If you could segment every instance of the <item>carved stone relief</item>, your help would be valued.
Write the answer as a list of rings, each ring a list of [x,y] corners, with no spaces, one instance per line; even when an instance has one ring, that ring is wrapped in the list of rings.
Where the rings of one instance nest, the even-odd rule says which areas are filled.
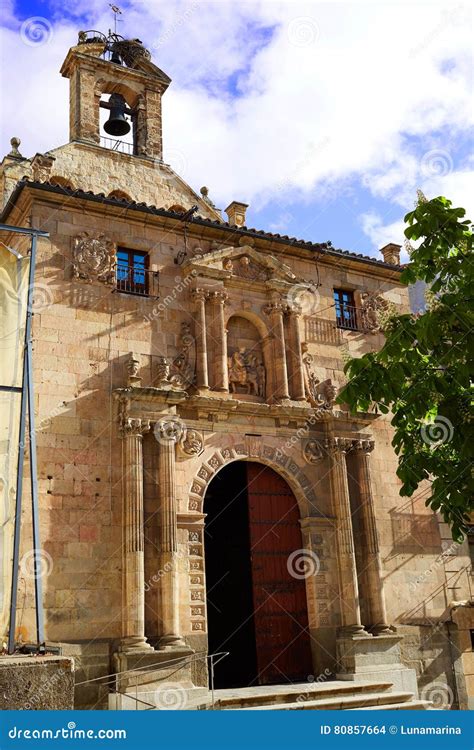
[[[228,358],[228,369],[230,389],[232,393],[242,392],[262,397],[263,398],[265,394],[265,388],[266,378],[265,367],[262,362],[253,351],[242,348],[233,352]]]
[[[73,278],[88,281],[99,281],[109,284],[113,284],[115,280],[115,262],[116,258],[115,245],[111,240],[101,233],[92,234],[85,232],[75,238],[73,252]]]
[[[389,311],[390,307],[390,303],[379,294],[366,292],[361,295],[361,312],[362,326],[365,331],[373,333],[380,331],[383,321],[383,315]]]
[[[195,381],[195,362],[196,358],[195,349],[195,339],[191,331],[191,325],[187,322],[182,322],[181,326],[179,351],[173,362],[173,367],[175,382],[180,384],[185,389],[190,387]]]
[[[203,449],[203,436],[197,431],[193,429],[187,429],[183,435],[179,443],[180,451],[188,456],[195,456],[200,454]]]
[[[320,442],[313,440],[308,440],[304,446],[303,453],[305,459],[308,463],[313,464],[318,462],[325,457],[325,452]]]
[[[313,369],[313,356],[308,352],[306,344],[302,344],[302,359],[304,367],[304,372],[305,394],[312,406],[318,409],[332,410],[337,393],[337,388],[329,378],[321,382],[316,376]]]
[[[224,269],[230,271],[236,276],[244,279],[266,281],[269,277],[269,271],[265,268],[256,262],[247,255],[242,255],[241,257],[224,261]]]

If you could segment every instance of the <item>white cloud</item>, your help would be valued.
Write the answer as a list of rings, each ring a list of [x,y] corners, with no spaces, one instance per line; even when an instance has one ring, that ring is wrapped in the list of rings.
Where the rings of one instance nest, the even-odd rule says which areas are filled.
[[[369,212],[360,216],[363,230],[372,242],[374,248],[378,250],[387,244],[392,242],[403,246],[404,240],[404,224],[402,220],[384,224],[382,218],[378,214]],[[408,261],[408,254],[402,249],[401,258],[402,262]]]
[[[411,181],[408,177],[410,170],[410,164],[405,175],[406,180],[402,185],[403,171],[395,171],[392,175],[391,183],[399,189],[392,197],[393,202],[403,207],[400,218],[394,221],[375,212],[366,212],[359,217],[364,233],[370,238],[374,250],[379,249],[389,242],[393,242],[403,245],[405,239],[404,234],[405,225],[402,218],[405,213],[412,209],[417,188],[420,188],[428,199],[443,195],[450,199],[455,207],[462,207],[466,209],[466,217],[474,222],[474,169],[468,167],[463,170],[451,171],[445,175],[444,170],[450,163],[446,158],[446,154],[433,152],[432,158],[428,162],[434,170],[439,167],[440,171],[439,175],[428,173],[429,177],[414,170]],[[402,259],[405,263],[408,259],[407,254],[402,250]],[[382,190],[386,187],[381,180],[377,187]],[[396,180],[394,176],[395,172],[400,179]],[[392,206],[391,215],[396,210]]]
[[[399,235],[399,207],[410,208],[416,187],[449,195],[464,203],[471,171],[463,165],[453,164],[444,175],[423,174],[422,154],[439,147],[451,155],[458,135],[467,129],[471,116],[470,61],[471,37],[466,6],[448,4],[269,2],[263,0],[206,2],[143,3],[131,0],[119,32],[141,38],[153,52],[154,61],[174,79],[163,100],[165,157],[175,164],[194,188],[209,185],[211,198],[222,207],[235,198],[252,204],[253,209],[273,200],[279,203],[279,212],[296,200],[324,200],[337,186],[355,178],[362,181],[375,196],[391,201],[396,208],[395,216],[363,218],[364,229],[378,248],[388,229]],[[24,154],[43,151],[67,141],[68,103],[67,82],[57,73],[69,46],[75,43],[77,28],[57,19],[50,42],[34,48],[24,45],[17,30],[3,30],[1,42],[4,63],[15,60],[14,72],[3,83],[5,103],[1,145],[6,152],[11,135],[20,135]],[[96,0],[81,3],[81,14],[90,13],[90,26],[106,30],[111,24],[110,16]],[[225,84],[231,74],[240,97],[231,98]],[[423,149],[413,145],[410,136],[428,145]]]

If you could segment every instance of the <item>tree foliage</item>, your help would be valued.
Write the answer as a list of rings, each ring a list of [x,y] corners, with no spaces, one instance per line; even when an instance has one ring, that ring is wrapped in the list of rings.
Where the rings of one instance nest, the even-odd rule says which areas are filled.
[[[420,314],[392,315],[384,325],[385,343],[381,350],[348,361],[344,368],[349,380],[337,399],[339,403],[347,403],[353,411],[391,413],[391,422],[395,432],[392,444],[399,458],[397,474],[402,482],[401,495],[410,497],[425,479],[431,484],[426,505],[439,512],[452,529],[453,539],[460,540],[465,532],[474,506],[473,458],[474,434],[472,419],[472,332],[474,327],[472,225],[465,217],[465,209],[452,207],[452,203],[442,196],[428,201],[420,194],[416,208],[405,216],[407,239],[422,242],[410,251],[410,262],[401,273],[401,280],[408,285],[422,279],[430,285],[427,310]]]

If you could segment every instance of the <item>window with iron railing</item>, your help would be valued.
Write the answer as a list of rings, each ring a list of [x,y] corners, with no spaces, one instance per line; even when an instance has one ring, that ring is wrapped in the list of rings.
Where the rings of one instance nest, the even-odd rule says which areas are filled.
[[[336,323],[338,328],[350,330],[358,330],[357,320],[357,316],[353,293],[350,291],[339,289],[334,289],[334,298],[336,314]]]
[[[147,253],[130,249],[122,248],[118,248],[117,252],[116,273],[116,290],[122,292],[144,296],[158,296],[158,272],[149,270],[149,257]]]

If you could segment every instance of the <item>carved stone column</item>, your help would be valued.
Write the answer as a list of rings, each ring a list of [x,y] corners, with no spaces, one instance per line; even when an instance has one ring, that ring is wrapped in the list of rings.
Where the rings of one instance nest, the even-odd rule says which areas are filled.
[[[145,640],[145,608],[144,553],[143,474],[143,457],[142,444],[143,436],[150,428],[149,420],[124,417],[121,426],[121,435],[123,439],[123,488],[124,568],[123,576],[124,580],[123,635],[120,651],[150,650],[151,646]]]
[[[214,355],[213,360],[213,365],[214,379],[213,377],[214,390],[225,392],[229,392],[227,356],[227,334],[225,326],[225,318],[224,307],[229,295],[223,290],[209,293],[208,297],[214,308],[213,322],[212,329]]]
[[[354,637],[368,635],[362,626],[361,621],[356,560],[355,555],[349,489],[347,476],[346,453],[351,448],[352,440],[334,437],[326,440],[325,445],[330,461],[330,480],[337,527],[337,548],[340,583],[341,635]]]
[[[273,339],[274,370],[275,374],[274,393],[272,394],[275,400],[279,401],[289,399],[287,367],[283,317],[284,311],[284,307],[281,302],[273,302],[264,307],[264,312],[269,316],[271,329],[270,333]]]
[[[302,346],[300,330],[301,309],[295,306],[287,309],[289,328],[292,359],[291,388],[292,398],[299,401],[306,401],[305,388],[305,384],[302,354]]]
[[[193,290],[192,295],[197,304],[197,319],[195,328],[196,332],[196,382],[198,389],[205,390],[209,390],[207,353],[206,316],[206,311],[205,307],[206,301],[206,294],[204,290],[198,288]]]
[[[383,633],[391,634],[387,619],[385,599],[383,585],[382,564],[375,515],[374,501],[372,492],[369,456],[374,447],[374,440],[359,440],[354,442],[353,447],[356,456],[360,503],[362,521],[366,542],[366,558],[365,562],[368,587],[367,597],[371,615],[371,632],[377,635]]]
[[[160,649],[167,649],[183,646],[184,642],[179,632],[179,578],[178,565],[177,520],[176,473],[175,458],[176,444],[181,432],[179,422],[165,418],[156,424],[155,429],[159,444],[158,480],[159,500],[159,528],[161,603],[161,625],[162,635],[160,641]]]

